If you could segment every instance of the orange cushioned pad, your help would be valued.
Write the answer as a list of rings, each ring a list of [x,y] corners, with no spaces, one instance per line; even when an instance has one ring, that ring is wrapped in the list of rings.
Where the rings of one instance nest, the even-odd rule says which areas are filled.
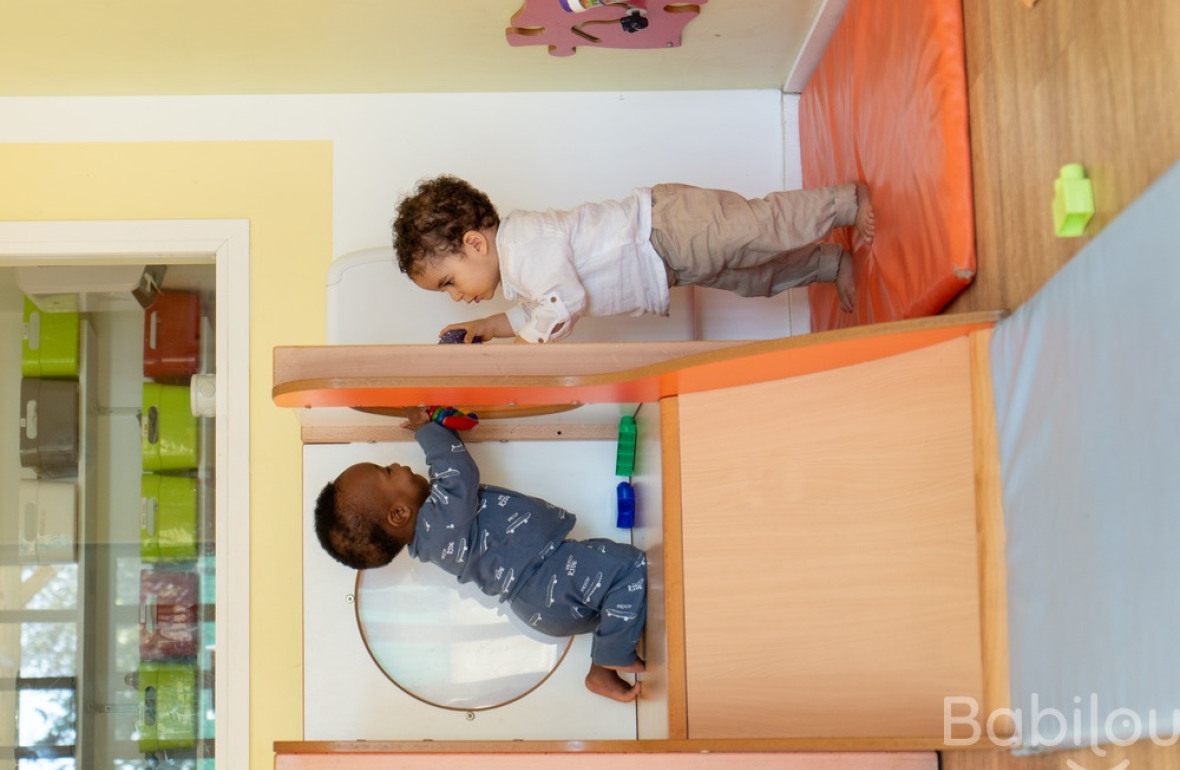
[[[937,314],[973,277],[976,269],[962,7],[961,0],[851,0],[819,64],[803,92],[800,104],[800,139],[805,187],[819,187],[859,179],[868,183],[876,213],[876,240],[869,246],[858,245],[854,260],[857,288],[856,306],[851,314],[840,310],[833,283],[810,286],[812,331]],[[832,239],[850,249],[851,228],[834,230]]]

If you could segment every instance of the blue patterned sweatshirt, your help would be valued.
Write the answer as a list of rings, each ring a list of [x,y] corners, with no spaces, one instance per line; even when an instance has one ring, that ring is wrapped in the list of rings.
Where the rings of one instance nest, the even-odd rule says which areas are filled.
[[[521,585],[568,535],[575,523],[574,515],[545,501],[496,486],[480,484],[479,470],[462,441],[450,430],[434,423],[427,423],[416,431],[415,437],[425,453],[429,468],[430,494],[418,512],[413,540],[408,546],[408,553],[414,558],[440,566],[463,583],[473,582],[486,594],[498,597],[501,602],[511,599]]]

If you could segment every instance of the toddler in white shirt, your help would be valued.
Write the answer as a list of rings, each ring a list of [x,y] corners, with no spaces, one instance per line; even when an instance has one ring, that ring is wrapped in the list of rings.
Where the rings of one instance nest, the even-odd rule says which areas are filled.
[[[465,343],[505,336],[529,343],[557,341],[570,333],[579,317],[668,312],[670,285],[693,285],[722,288],[744,296],[769,296],[816,281],[835,282],[842,308],[850,311],[856,298],[851,256],[837,244],[819,242],[833,227],[852,226],[866,243],[874,238],[875,220],[867,188],[858,182],[817,189],[776,192],[753,201],[733,192],[668,183],[635,190],[623,200],[584,204],[568,211],[512,211],[501,220],[487,195],[457,177],[443,175],[423,182],[400,202],[393,230],[400,269],[423,289],[446,292],[456,302],[476,303],[491,298],[500,285],[507,299],[518,303],[510,311],[447,326],[439,334],[463,328]]]

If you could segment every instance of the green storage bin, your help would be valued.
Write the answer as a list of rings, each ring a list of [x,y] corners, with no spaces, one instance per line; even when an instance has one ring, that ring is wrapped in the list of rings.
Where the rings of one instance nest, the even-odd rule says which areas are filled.
[[[196,560],[198,553],[197,527],[198,523],[197,492],[197,479],[184,476],[168,476],[152,473],[144,473],[141,479],[140,556],[142,561],[148,563]]]
[[[144,471],[162,471],[196,469],[198,462],[198,420],[192,413],[190,403],[190,387],[182,385],[169,385],[144,382],[143,389],[141,425],[141,444]]]
[[[163,750],[193,748],[196,741],[197,707],[196,668],[190,664],[156,663],[141,663],[138,672],[139,705],[140,711],[137,723],[139,734],[138,744],[140,752],[149,753]]]
[[[40,309],[26,296],[24,300],[22,338],[22,376],[32,378],[55,379],[78,379],[79,373],[80,317],[77,312],[46,313]]]

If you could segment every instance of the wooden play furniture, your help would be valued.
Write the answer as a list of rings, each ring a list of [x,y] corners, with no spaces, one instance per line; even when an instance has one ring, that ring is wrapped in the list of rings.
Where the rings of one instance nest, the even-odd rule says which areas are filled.
[[[648,646],[654,684],[666,697],[666,745],[683,740],[716,750],[863,749],[936,749],[943,746],[943,697],[974,697],[983,713],[1008,704],[1002,536],[987,345],[997,313],[921,319],[761,342],[687,342],[549,345],[276,347],[274,403],[298,410],[307,442],[409,438],[393,418],[361,413],[347,407],[398,408],[436,402],[474,407],[659,402],[663,488],[663,548],[652,556],[652,586]],[[470,438],[593,438],[599,426],[531,427],[523,433],[485,419]]]

